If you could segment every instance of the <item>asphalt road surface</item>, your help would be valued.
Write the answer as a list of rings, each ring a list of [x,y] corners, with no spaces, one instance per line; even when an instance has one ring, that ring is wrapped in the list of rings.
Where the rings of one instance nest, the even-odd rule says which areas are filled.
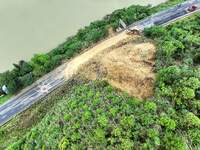
[[[12,98],[8,101],[2,105],[0,107],[0,126],[4,124],[14,117],[18,114],[22,112],[54,90],[63,84],[65,80],[64,75],[64,71],[67,64],[67,63],[62,65],[50,73],[46,75],[32,85],[25,89],[19,94]],[[200,0],[191,0],[175,6],[169,9],[155,14],[145,19],[138,22],[134,23],[127,28],[132,29],[137,28],[140,30],[144,30],[144,28],[147,28],[156,25],[166,25],[179,19],[192,14],[195,12],[190,12],[186,11],[187,9],[193,5],[197,6],[196,12],[200,10]]]
[[[42,98],[46,96],[46,95],[54,90],[63,84],[65,80],[64,75],[64,70],[66,66],[66,64],[64,64],[59,67],[52,72],[48,74],[39,80],[29,87],[25,89],[19,94],[0,106],[0,125],[2,125],[11,119],[18,114],[22,112],[28,108]]]
[[[134,23],[127,28],[132,29],[138,28],[137,29],[142,31],[145,28],[151,27],[155,25],[167,25],[181,18],[185,17],[194,13],[200,10],[200,0],[190,0],[183,3],[177,5],[168,9],[157,13],[147,18],[140,21]],[[198,8],[196,10],[192,12],[188,12],[187,9],[194,5]]]

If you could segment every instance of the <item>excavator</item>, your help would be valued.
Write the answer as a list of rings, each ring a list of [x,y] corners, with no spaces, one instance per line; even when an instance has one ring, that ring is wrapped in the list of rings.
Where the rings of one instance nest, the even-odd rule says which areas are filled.
[[[140,35],[140,32],[138,28],[137,30],[136,26],[134,29],[130,29],[128,28],[126,29],[126,33],[129,35]]]

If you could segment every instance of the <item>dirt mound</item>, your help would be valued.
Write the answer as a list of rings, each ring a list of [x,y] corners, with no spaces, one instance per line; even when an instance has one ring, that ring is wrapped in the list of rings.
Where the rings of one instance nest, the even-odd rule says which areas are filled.
[[[134,37],[129,36],[124,32],[121,33],[107,39],[102,41],[93,47],[92,48],[88,48],[85,52],[72,59],[72,60],[68,62],[64,71],[65,77],[66,80],[70,79],[72,76],[78,73],[81,66],[87,63],[98,54],[105,52],[103,51],[105,50],[114,45],[115,45],[120,42],[124,40],[136,38]]]
[[[89,61],[89,62],[82,66],[81,70],[81,74],[88,78],[93,80],[98,79],[102,79],[106,80],[113,86],[123,91],[125,91],[131,95],[140,98],[147,98],[153,96],[153,90],[155,78],[154,70],[155,60],[155,48],[153,44],[149,42],[138,41],[139,37],[138,39],[129,39],[119,43],[116,45],[105,50],[103,53],[99,54]]]

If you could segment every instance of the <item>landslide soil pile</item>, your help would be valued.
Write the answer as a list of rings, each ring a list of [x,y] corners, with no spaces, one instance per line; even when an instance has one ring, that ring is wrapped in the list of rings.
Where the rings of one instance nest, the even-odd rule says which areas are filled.
[[[121,90],[126,92],[135,97],[144,99],[152,96],[154,87],[155,75],[154,71],[155,61],[155,54],[156,50],[154,45],[151,42],[145,41],[140,37],[132,37],[119,42],[115,45],[103,50],[92,58],[86,63],[81,66],[79,72],[87,78],[92,80],[101,79],[108,81],[111,85]]]
[[[88,48],[85,52],[71,60],[67,63],[64,72],[66,81],[68,80],[74,76],[74,75],[79,74],[84,75],[86,78],[94,80],[97,79],[102,79],[107,81],[113,86],[123,91],[125,91],[131,95],[142,99],[150,97],[153,95],[153,91],[155,78],[154,70],[155,60],[155,48],[153,44],[138,36],[128,35],[124,32],[116,35],[113,35],[107,39],[90,48]]]
[[[70,79],[74,75],[78,73],[81,66],[85,64],[97,55],[104,52],[107,48],[111,47],[124,40],[132,38],[134,38],[128,35],[124,32],[121,33],[116,35],[115,35],[99,43],[93,47],[91,48],[86,49],[85,52],[72,59],[72,60],[68,62],[64,71],[65,72],[65,76],[66,80]]]

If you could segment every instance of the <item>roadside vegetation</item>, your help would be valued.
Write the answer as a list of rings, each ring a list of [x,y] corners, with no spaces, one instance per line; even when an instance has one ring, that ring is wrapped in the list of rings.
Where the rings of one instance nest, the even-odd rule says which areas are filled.
[[[65,96],[71,88],[72,87],[78,84],[80,84],[86,82],[85,80],[76,79],[72,79],[67,82],[62,86],[57,89],[44,98],[41,99],[41,101],[36,103],[22,113],[18,115],[6,124],[4,126],[0,127],[0,149],[2,150],[4,149],[17,140],[23,137],[26,132],[27,132],[33,127],[39,123],[46,114],[50,112],[52,107],[57,104],[58,101],[60,101],[61,97]]]
[[[8,87],[10,94],[15,94],[35,81],[47,73],[51,71],[65,61],[69,59],[82,50],[89,47],[108,36],[108,28],[112,27],[115,30],[119,25],[119,19],[124,20],[128,25],[136,21],[143,19],[156,12],[167,8],[185,0],[170,0],[163,4],[159,5],[155,7],[134,5],[127,8],[122,9],[114,11],[112,14],[106,16],[101,20],[93,22],[88,26],[84,28],[79,30],[76,35],[68,38],[65,42],[46,54],[37,54],[28,62],[22,60],[18,63],[14,64],[14,69],[0,74],[0,88],[4,85]]]
[[[62,150],[69,149],[120,149],[158,149],[167,150],[172,149],[176,150],[195,149],[199,149],[200,139],[200,121],[194,112],[199,110],[193,106],[193,112],[190,113],[187,108],[183,109],[177,108],[173,101],[169,99],[159,98],[154,98],[150,100],[143,101],[130,97],[125,94],[121,94],[115,90],[105,82],[101,81],[95,81],[85,84],[81,84],[72,88],[70,92],[64,96],[60,96],[60,100],[45,117],[22,138],[21,138],[7,148],[13,150],[24,149],[58,149]],[[186,105],[188,102],[183,102],[182,106]]]
[[[7,101],[10,97],[11,99],[11,95],[9,95],[3,96],[3,94],[0,98],[0,105]]]
[[[140,100],[129,96],[114,89],[104,81],[93,81],[86,83],[81,83],[73,87],[68,93],[63,96],[58,97],[59,101],[44,117],[41,121],[30,130],[21,138],[6,148],[11,150],[30,149],[58,149],[62,150],[69,149],[123,149],[144,149],[173,150],[184,150],[188,149],[197,150],[200,148],[200,100],[199,96],[200,84],[199,53],[199,38],[200,24],[199,19],[200,13],[190,18],[181,21],[167,27],[153,27],[145,30],[145,35],[154,40],[157,46],[156,67],[157,76],[154,97],[144,100]]]
[[[9,150],[18,150],[41,149],[46,150],[50,149],[61,150],[70,149],[74,150],[79,149],[117,149],[121,150],[136,149],[147,150],[151,149],[164,150],[200,150],[200,71],[199,67],[200,63],[200,39],[199,35],[200,31],[200,13],[193,16],[173,24],[167,27],[156,26],[145,30],[144,35],[154,40],[157,47],[156,62],[156,72],[157,76],[156,80],[154,96],[148,99],[142,100],[128,96],[128,94],[120,92],[112,87],[104,81],[95,80],[97,81],[80,82],[67,89],[68,92],[56,95],[56,102],[45,110],[41,118],[27,128],[23,130],[23,134],[17,135],[11,142],[4,145]],[[6,137],[10,128],[6,128],[2,127],[0,131],[0,137]]]
[[[176,23],[167,27],[158,27],[160,26],[150,28],[145,30],[145,35],[155,40],[157,44],[157,56],[156,60],[157,77],[156,92],[157,96],[161,97],[165,97],[167,99],[171,100],[178,109],[187,109],[194,113],[195,115],[199,116],[200,96],[200,67],[199,69],[200,61],[200,39],[199,35],[200,31],[200,13],[192,17]]]
[[[187,122],[187,126],[185,128],[183,125],[181,133],[184,134],[186,133],[197,147],[195,148],[200,149],[200,129],[199,125],[193,125],[194,121],[198,124],[200,123],[200,67],[199,69],[200,61],[200,35],[199,37],[200,29],[200,14],[193,15],[194,16],[176,23],[167,27],[153,27],[145,30],[145,35],[155,40],[157,44],[157,54],[156,58],[157,80],[155,92],[156,96],[157,97],[166,101],[166,100],[173,104],[173,107],[185,117],[182,117],[183,121]],[[187,131],[183,130],[187,128]],[[181,117],[177,119],[181,119]],[[194,128],[192,127],[197,126]]]

